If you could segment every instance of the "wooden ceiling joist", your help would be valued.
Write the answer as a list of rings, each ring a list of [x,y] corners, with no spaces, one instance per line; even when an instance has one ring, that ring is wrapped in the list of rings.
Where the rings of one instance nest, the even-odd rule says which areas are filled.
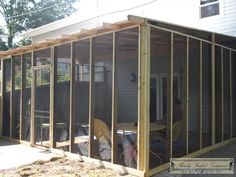
[[[105,22],[103,24],[103,28],[113,30],[118,30],[119,28],[119,26],[109,23]]]
[[[59,39],[61,38],[57,39],[47,39],[46,38],[45,43],[52,45],[54,45],[59,44],[64,42],[63,39]]]
[[[61,39],[65,41],[70,41],[74,40],[79,39],[80,35],[80,33],[76,33],[74,34],[69,35],[67,34],[62,34]]]
[[[86,29],[81,29],[80,34],[83,35],[95,35],[97,33],[97,29],[88,29],[90,30]]]
[[[25,52],[43,48],[62,44],[66,42],[78,40],[86,37],[93,36],[94,36],[108,32],[110,32],[118,30],[123,28],[126,27],[137,25],[139,23],[135,23],[132,21],[121,21],[123,22],[113,23],[114,24],[108,23],[103,23],[103,26],[92,29],[81,29],[81,31],[73,34],[64,34],[60,37],[62,38],[52,39],[47,39],[44,41],[40,43],[34,43],[28,46],[23,46],[16,49],[11,49],[7,51],[0,51],[0,57],[1,59],[5,58],[9,56],[15,55],[19,55]]]

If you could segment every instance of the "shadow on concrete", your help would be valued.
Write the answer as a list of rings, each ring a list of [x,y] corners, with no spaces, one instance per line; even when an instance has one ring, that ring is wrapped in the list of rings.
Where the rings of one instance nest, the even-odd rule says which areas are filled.
[[[19,143],[12,141],[6,139],[2,137],[0,137],[0,146],[4,146],[15,145],[19,144]]]

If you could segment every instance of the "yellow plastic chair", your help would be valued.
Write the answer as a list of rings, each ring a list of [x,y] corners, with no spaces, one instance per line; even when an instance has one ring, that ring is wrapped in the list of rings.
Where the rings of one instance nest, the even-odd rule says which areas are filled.
[[[177,121],[173,124],[172,131],[172,141],[174,142],[178,140],[182,135],[183,131],[184,120],[182,119],[178,121]],[[158,134],[157,136],[153,135],[155,136],[151,138],[152,143],[154,141],[158,141],[158,140],[162,142],[163,142],[167,141],[167,137],[159,136]],[[178,152],[173,155],[178,155],[182,154],[182,152]],[[164,154],[158,153],[158,155],[162,156]]]
[[[106,123],[103,121],[99,119],[94,119],[94,136],[95,136],[97,140],[105,142],[109,144],[110,145],[111,145],[111,141],[110,136],[109,129]]]

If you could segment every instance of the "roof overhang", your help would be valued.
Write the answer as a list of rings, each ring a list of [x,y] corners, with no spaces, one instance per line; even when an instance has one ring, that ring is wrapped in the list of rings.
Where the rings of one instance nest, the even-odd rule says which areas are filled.
[[[35,50],[37,50],[53,46],[56,46],[64,43],[71,42],[94,36],[100,35],[111,32],[116,31],[127,28],[134,27],[140,24],[140,22],[138,22],[132,21],[128,19],[128,20],[118,22],[114,23],[105,23],[100,27],[95,28],[91,29],[81,29],[80,32],[68,35],[64,35],[62,34],[60,38],[52,39],[46,39],[43,41],[39,43],[34,43],[30,45],[26,46],[19,47],[15,49],[11,49],[6,51],[0,51],[0,58],[5,59],[3,58],[8,58],[12,56],[20,55],[20,54],[29,52]]]
[[[151,26],[155,26],[165,29],[163,30],[168,30],[171,32],[176,32],[180,34],[184,34],[185,36],[194,37],[194,35],[203,34],[208,36],[212,36],[212,34],[216,35],[224,39],[228,40],[232,40],[235,46],[231,49],[235,51],[236,47],[236,38],[232,36],[228,36],[214,33],[197,29],[181,26],[164,22],[150,19],[131,15],[129,15],[127,20],[122,21],[113,23],[105,23],[100,27],[95,28],[91,29],[82,29],[78,32],[73,34],[66,35],[62,35],[60,38],[54,39],[46,39],[42,42],[38,43],[34,43],[28,46],[23,46],[15,49],[11,49],[7,51],[1,51],[0,54],[0,58],[2,59],[7,58],[10,56],[14,56],[18,55],[35,50],[41,49],[54,46],[60,45],[64,43],[76,41],[84,39],[90,37],[92,37],[104,34],[111,32],[114,32],[128,28],[134,27],[142,24],[146,24]],[[203,39],[204,42],[204,40],[212,43],[211,39]],[[43,29],[46,26],[42,26]],[[198,38],[201,39],[201,37]]]

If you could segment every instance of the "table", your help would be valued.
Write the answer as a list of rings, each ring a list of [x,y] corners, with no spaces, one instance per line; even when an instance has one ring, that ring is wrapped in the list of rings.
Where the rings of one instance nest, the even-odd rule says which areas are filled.
[[[138,128],[136,123],[132,122],[125,122],[123,123],[118,123],[117,126],[117,134],[119,134],[121,139],[123,150],[119,156],[119,159],[122,159],[122,155],[124,159],[124,163],[129,166],[133,166],[133,162],[135,165],[137,158],[137,132]],[[151,124],[150,122],[150,131],[158,131],[162,130],[166,128],[166,125],[164,124],[156,123],[152,122]],[[161,161],[161,158],[154,152],[150,149],[150,153],[151,153]]]
[[[120,130],[124,131],[128,131],[132,132],[130,131],[136,132],[138,128],[135,124],[134,122],[122,122],[124,123],[119,123],[117,124],[117,128],[118,132]],[[166,125],[165,124],[151,123],[150,124],[150,131],[157,131],[162,130],[166,128]]]
[[[80,136],[74,137],[74,144],[85,143],[89,142],[89,136],[87,135],[82,135],[84,136]],[[69,146],[70,140],[66,140],[68,141],[58,142],[56,142],[56,146],[57,148],[65,146]]]

